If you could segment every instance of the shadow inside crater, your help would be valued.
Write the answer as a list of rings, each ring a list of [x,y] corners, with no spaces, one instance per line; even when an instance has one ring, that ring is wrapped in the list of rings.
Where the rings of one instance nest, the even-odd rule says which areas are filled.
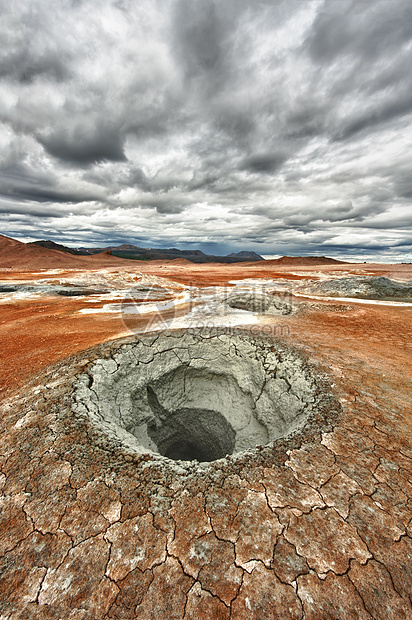
[[[147,424],[147,431],[149,436],[156,445],[160,454],[174,460],[208,462],[213,461],[233,453],[235,445],[236,433],[230,424],[221,413],[211,410],[196,408],[182,408],[175,411],[168,411],[160,403],[152,386],[147,386],[148,401],[154,416]]]

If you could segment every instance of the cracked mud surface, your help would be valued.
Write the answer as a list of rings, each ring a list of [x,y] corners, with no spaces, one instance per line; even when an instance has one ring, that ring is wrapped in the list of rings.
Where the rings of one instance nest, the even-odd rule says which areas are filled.
[[[150,454],[140,454],[115,438],[98,431],[88,417],[72,410],[74,384],[86,370],[84,353],[64,361],[29,381],[2,403],[0,430],[0,616],[1,620],[38,619],[240,619],[398,619],[411,617],[412,531],[412,493],[410,309],[359,308],[338,313],[321,310],[317,304],[315,312],[283,318],[292,329],[287,344],[298,347],[332,381],[343,410],[335,414],[326,407],[309,429],[254,451],[248,458],[229,458],[206,464],[170,462]],[[112,345],[102,344],[85,357],[93,364],[106,356]]]

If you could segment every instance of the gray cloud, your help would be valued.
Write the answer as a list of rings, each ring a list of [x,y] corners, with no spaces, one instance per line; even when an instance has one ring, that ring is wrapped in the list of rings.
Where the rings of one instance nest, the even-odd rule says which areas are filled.
[[[373,59],[377,56],[384,55],[389,50],[398,50],[402,43],[412,40],[412,7],[410,3],[397,0],[371,3],[352,0],[342,0],[338,2],[331,0],[326,0],[315,21],[308,42],[309,52],[316,61],[331,63],[343,55]]]
[[[226,56],[224,46],[224,39],[226,31],[224,22],[219,18],[217,5],[214,1],[204,2],[197,0],[179,0],[175,5],[174,21],[175,25],[176,51],[186,76],[190,79],[207,72],[213,81],[216,76],[220,76],[223,71]]]
[[[68,75],[68,70],[64,63],[64,59],[57,57],[51,53],[36,56],[32,52],[29,45],[24,45],[21,49],[11,50],[4,47],[0,53],[0,77],[12,78],[23,84],[32,82],[39,78],[48,77],[59,82],[65,79]]]
[[[281,167],[288,157],[282,153],[261,153],[250,156],[241,163],[241,168],[256,173],[272,173]]]
[[[225,0],[165,0],[160,6],[150,0],[85,0],[78,2],[0,0],[1,19],[0,82],[0,212],[9,216],[10,227],[3,232],[33,239],[50,235],[53,240],[80,245],[130,241],[150,245],[213,248],[229,251],[246,247],[265,253],[333,253],[353,255],[352,247],[384,253],[396,247],[400,258],[410,252],[411,222],[407,215],[412,195],[410,172],[412,97],[412,4],[407,0],[301,2],[297,0]]]
[[[60,218],[64,216],[64,213],[55,208],[51,209],[37,206],[32,204],[24,205],[23,204],[17,205],[8,203],[4,205],[0,203],[0,214],[8,217],[13,216],[18,216],[13,219],[42,218],[40,219],[49,218]]]
[[[401,170],[397,171],[394,175],[394,181],[395,185],[398,195],[404,198],[408,199],[412,199],[412,168],[408,170]]]
[[[45,148],[48,153],[64,161],[80,165],[84,165],[101,162],[106,160],[111,161],[126,161],[123,146],[123,139],[120,129],[115,127],[106,127],[103,119],[99,119],[95,126],[85,122],[73,125],[68,128],[61,128],[43,137],[39,137],[38,140]]]
[[[339,139],[347,139],[352,137],[366,129],[370,129],[382,123],[387,123],[392,120],[403,116],[412,113],[412,92],[406,88],[404,92],[397,92],[395,96],[379,105],[374,105],[368,110],[363,110],[352,118],[344,125],[336,137]],[[412,84],[408,84],[409,88]]]
[[[104,190],[82,182],[76,179],[71,182],[59,180],[55,175],[34,169],[24,165],[16,164],[0,171],[0,196],[6,197],[13,202],[14,212],[18,212],[20,200],[26,213],[27,207],[27,201],[42,203],[51,203],[55,205],[67,205],[71,208],[79,203],[90,202],[106,202],[107,200]]]

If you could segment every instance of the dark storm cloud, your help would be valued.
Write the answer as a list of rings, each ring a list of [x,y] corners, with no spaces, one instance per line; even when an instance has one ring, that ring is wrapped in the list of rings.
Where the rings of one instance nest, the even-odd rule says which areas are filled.
[[[377,247],[391,245],[406,249],[410,223],[405,213],[412,197],[410,170],[412,98],[412,5],[409,0],[331,0],[308,2],[297,0],[165,0],[159,4],[149,0],[107,0],[59,1],[0,0],[2,19],[0,25],[0,193],[10,201],[10,218],[22,214],[21,235],[28,235],[27,219],[32,217],[32,233],[35,238],[41,217],[58,218],[62,237],[106,241],[115,233],[117,239],[133,241],[143,229],[145,243],[216,246],[230,250],[249,244],[264,245],[266,254],[276,253],[276,249],[329,248],[347,252],[352,242],[369,249],[374,230],[379,237]],[[47,230],[57,239],[52,225]]]
[[[255,173],[272,173],[281,167],[283,163],[287,160],[288,156],[282,153],[263,153],[250,156],[241,163],[241,168]]]
[[[158,213],[163,214],[177,214],[182,213],[185,209],[185,205],[181,205],[181,199],[169,195],[166,193],[164,194],[154,194],[151,196],[146,196],[139,200],[139,204],[144,207],[154,208]]]
[[[17,206],[9,203],[5,204],[0,204],[0,214],[7,216],[13,215],[31,219],[32,218],[62,218],[65,214],[57,209],[45,208],[40,208],[31,204],[27,204],[25,208],[24,205],[19,205]]]
[[[33,202],[75,205],[79,203],[97,201],[102,202],[106,202],[106,197],[104,192],[99,188],[88,186],[76,181],[71,184],[66,181],[66,183],[62,183],[52,175],[30,169],[26,166],[18,164],[6,169],[0,170],[0,196],[3,196],[14,202],[14,209],[18,209],[18,204],[19,200],[23,201],[24,212],[27,212],[27,201]]]
[[[377,125],[388,123],[412,112],[412,76],[407,67],[411,62],[410,45],[412,38],[412,4],[401,0],[372,3],[341,0],[341,2],[326,1],[314,22],[311,32],[304,46],[320,69],[324,65],[329,66],[316,72],[321,86],[324,82],[324,71],[328,70],[328,100],[323,110],[326,123],[319,124],[316,114],[310,117],[309,125],[337,139],[348,139],[368,129],[374,131]],[[340,109],[342,99],[347,101],[347,113]]]
[[[132,186],[136,187],[140,187],[143,191],[148,192],[152,189],[152,184],[144,173],[140,168],[136,168],[131,170],[128,179],[128,183]]]
[[[69,128],[59,129],[47,136],[38,138],[38,140],[45,148],[48,153],[64,161],[75,164],[82,165],[86,165],[103,161],[125,161],[126,159],[123,148],[123,138],[119,128],[111,128],[105,126],[104,120],[99,120],[96,125],[91,127],[86,124],[77,124]]]
[[[58,191],[46,188],[26,187],[22,186],[22,187],[4,192],[0,191],[0,195],[12,197],[14,201],[19,199],[30,200],[34,202],[70,203],[77,203],[92,200],[91,196],[80,192],[72,192]]]
[[[0,174],[0,196],[8,197],[14,201],[20,200],[44,203],[45,202],[61,204],[74,204],[93,201],[105,201],[102,193],[78,189],[62,189],[54,188],[46,185],[32,185],[20,183],[16,185],[5,182],[2,183],[2,178]]]

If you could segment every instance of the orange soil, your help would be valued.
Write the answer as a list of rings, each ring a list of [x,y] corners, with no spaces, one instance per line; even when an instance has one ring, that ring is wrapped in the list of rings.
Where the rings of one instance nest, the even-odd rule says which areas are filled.
[[[130,334],[128,327],[123,322],[120,314],[79,314],[79,310],[85,307],[85,298],[50,297],[33,300],[22,299],[12,303],[0,303],[0,334],[2,345],[0,352],[0,390],[3,394],[11,388],[23,383],[27,378],[53,363],[75,353],[105,341]],[[282,317],[282,324],[290,325],[292,341],[305,343],[312,348],[318,347],[333,358],[344,353],[347,348],[359,351],[359,355],[366,358],[378,357],[396,365],[404,372],[410,367],[411,325],[412,308],[355,304],[352,312],[312,312],[304,316]],[[234,265],[183,265],[157,261],[129,269],[122,266],[118,271],[143,271],[148,274],[166,277],[178,282],[200,286],[226,285],[230,280],[254,277],[303,278],[290,273],[290,268],[275,269],[260,264]],[[389,275],[406,281],[412,277],[410,265],[333,265],[315,268],[318,273],[346,271],[355,274],[365,271],[379,275]],[[0,273],[0,281],[30,280],[39,279],[39,275],[25,271]],[[149,315],[133,317],[133,330],[143,329],[153,318]],[[69,270],[54,277],[80,275],[78,270]],[[299,267],[299,271],[313,277],[314,268]],[[164,318],[177,316],[177,309],[171,309],[164,314]],[[185,307],[181,306],[178,311],[180,315],[185,313]]]

